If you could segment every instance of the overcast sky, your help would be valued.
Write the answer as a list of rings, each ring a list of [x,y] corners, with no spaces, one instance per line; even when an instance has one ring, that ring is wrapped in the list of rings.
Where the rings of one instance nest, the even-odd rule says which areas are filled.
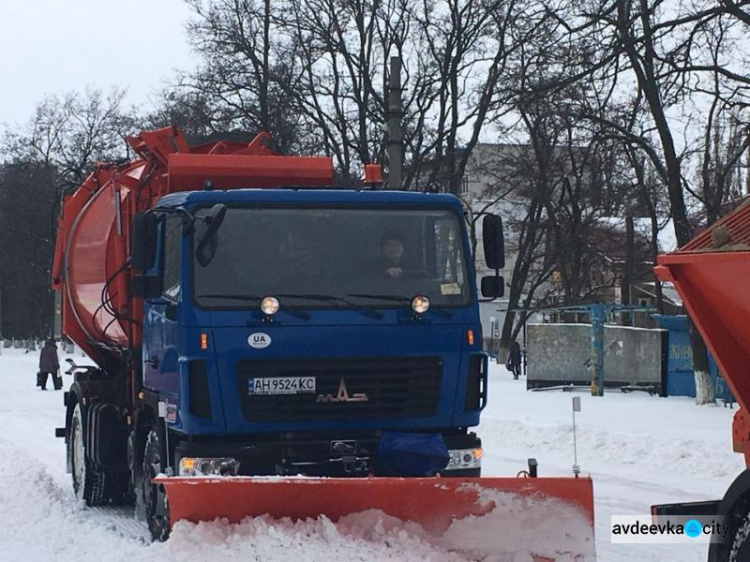
[[[176,69],[190,69],[193,65],[184,28],[191,12],[182,0],[0,0],[0,124],[24,123],[31,117],[34,107],[47,94],[84,89],[88,85],[106,90],[115,85],[128,88],[127,103],[145,105]]]

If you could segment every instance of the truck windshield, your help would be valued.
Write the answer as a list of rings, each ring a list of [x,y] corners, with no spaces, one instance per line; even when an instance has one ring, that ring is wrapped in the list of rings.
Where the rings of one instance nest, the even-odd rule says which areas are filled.
[[[194,285],[193,294],[198,305],[209,308],[256,308],[262,296],[276,296],[283,306],[294,308],[325,308],[404,307],[416,295],[427,295],[434,307],[464,306],[471,300],[460,214],[448,209],[258,208],[230,207],[217,235],[215,256],[205,267],[193,259]]]

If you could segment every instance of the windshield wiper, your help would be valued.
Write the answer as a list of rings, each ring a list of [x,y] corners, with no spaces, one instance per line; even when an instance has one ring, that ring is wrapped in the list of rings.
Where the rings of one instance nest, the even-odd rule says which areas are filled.
[[[237,300],[260,302],[264,298],[256,295],[242,294],[201,294],[197,297],[208,298],[215,298]],[[304,320],[309,320],[310,316],[307,312],[289,306],[282,305],[279,309]]]
[[[391,295],[367,294],[348,294],[349,297],[354,297],[378,300],[397,302],[406,304],[410,304],[412,300],[411,298]],[[438,307],[429,306],[428,312],[432,311],[441,316],[447,318],[453,318],[453,313]]]
[[[331,295],[311,294],[278,294],[277,297],[284,298],[296,298],[334,303],[342,303],[363,314],[369,317],[382,320],[383,316],[380,312],[356,304],[343,297]]]

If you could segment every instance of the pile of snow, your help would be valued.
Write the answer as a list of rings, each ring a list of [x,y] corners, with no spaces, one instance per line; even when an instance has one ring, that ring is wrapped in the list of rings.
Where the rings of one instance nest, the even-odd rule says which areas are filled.
[[[0,358],[0,425],[5,429],[0,438],[0,543],[2,561],[55,560],[75,562],[173,560],[248,560],[269,561],[346,559],[364,561],[397,560],[531,562],[531,552],[544,555],[579,551],[590,560],[592,545],[587,522],[580,512],[553,500],[524,498],[493,492],[490,499],[500,507],[488,515],[456,521],[442,536],[432,536],[417,525],[405,523],[374,510],[348,516],[335,523],[324,517],[306,521],[274,520],[260,516],[232,526],[224,521],[176,524],[169,542],[151,545],[143,525],[133,519],[131,508],[86,508],[75,501],[65,466],[64,440],[54,438],[54,428],[63,422],[62,392],[40,391],[34,385],[37,356],[7,349]],[[744,466],[741,457],[731,452],[731,408],[695,406],[690,399],[675,398],[663,399],[642,394],[609,393],[600,399],[582,393],[583,410],[577,417],[578,464],[594,479],[597,559],[604,562],[705,561],[705,545],[632,545],[611,543],[609,529],[611,515],[647,515],[651,504],[718,498]],[[525,380],[514,381],[502,366],[491,365],[489,403],[478,431],[485,445],[484,472],[485,476],[512,476],[525,467],[529,456],[539,460],[540,476],[569,475],[573,465],[571,395],[563,392],[525,392]]]

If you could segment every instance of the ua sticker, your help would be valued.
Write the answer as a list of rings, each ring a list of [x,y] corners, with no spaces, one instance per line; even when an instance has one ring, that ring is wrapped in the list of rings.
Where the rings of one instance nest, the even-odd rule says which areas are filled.
[[[271,337],[267,334],[258,332],[250,335],[248,339],[248,342],[251,347],[258,349],[267,348],[271,343]]]

